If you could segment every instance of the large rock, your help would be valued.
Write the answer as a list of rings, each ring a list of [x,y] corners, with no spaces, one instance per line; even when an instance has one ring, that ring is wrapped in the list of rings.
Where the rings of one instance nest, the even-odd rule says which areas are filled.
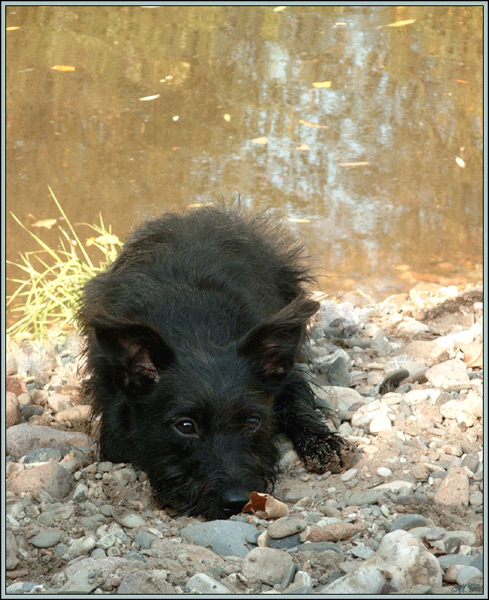
[[[21,414],[20,413],[19,402],[17,396],[11,392],[6,392],[6,427],[9,428],[15,425],[19,422]]]
[[[31,467],[13,475],[7,482],[7,489],[17,494],[24,492],[31,492],[34,498],[39,499],[42,492],[45,491],[55,498],[61,499],[67,496],[70,492],[73,481],[73,475],[66,469],[53,461],[39,466]]]
[[[8,455],[20,457],[25,455],[37,448],[44,447],[49,447],[58,449],[64,454],[70,451],[71,446],[86,447],[90,447],[94,440],[89,436],[79,432],[58,430],[50,427],[44,426],[24,424],[19,424],[8,428],[6,435],[6,450]]]
[[[421,541],[411,534],[403,530],[397,530],[385,535],[374,557],[370,558],[359,568],[336,580],[321,590],[324,594],[381,594],[384,585],[388,584],[405,593],[420,584],[436,587],[441,586],[443,572],[437,559],[426,549]]]

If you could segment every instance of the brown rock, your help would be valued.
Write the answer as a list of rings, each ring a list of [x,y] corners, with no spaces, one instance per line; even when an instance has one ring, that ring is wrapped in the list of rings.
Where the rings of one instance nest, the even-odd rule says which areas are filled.
[[[449,469],[445,477],[438,488],[435,498],[435,502],[438,504],[447,505],[457,505],[468,506],[469,502],[469,480],[467,474],[463,468],[459,466],[454,466]]]
[[[16,395],[12,392],[6,392],[6,424],[7,428],[8,428],[19,423],[21,417],[18,399]]]
[[[8,480],[8,490],[18,494],[30,491],[35,499],[39,499],[41,493],[45,491],[55,498],[60,499],[64,498],[70,492],[73,481],[72,474],[66,469],[54,462],[50,462],[39,466],[29,468],[15,475]]]
[[[7,376],[6,381],[6,391],[14,393],[17,396],[23,393],[27,392],[26,384],[21,380],[17,377]]]

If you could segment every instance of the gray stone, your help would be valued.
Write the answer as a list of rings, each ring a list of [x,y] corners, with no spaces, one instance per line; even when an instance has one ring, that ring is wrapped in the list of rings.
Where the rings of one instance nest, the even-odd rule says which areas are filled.
[[[87,554],[94,548],[96,544],[96,539],[92,536],[85,536],[73,541],[70,545],[68,551],[71,556],[78,556],[82,555]]]
[[[17,554],[18,547],[15,536],[9,529],[6,533],[6,569],[11,570],[15,569],[19,565],[19,560]]]
[[[138,531],[135,536],[134,541],[141,547],[146,548],[150,548],[153,542],[158,539],[155,535],[145,531]]]
[[[58,461],[61,460],[62,456],[61,452],[55,448],[38,448],[28,453],[24,458],[23,462],[26,464],[40,462]]]
[[[28,542],[36,547],[41,548],[48,548],[54,546],[60,542],[62,532],[57,529],[42,529],[39,533],[29,538],[28,537]]]
[[[281,538],[299,533],[307,527],[306,520],[292,517],[282,517],[270,523],[267,531],[271,538]]]
[[[313,495],[313,491],[309,483],[290,478],[288,478],[279,482],[277,488],[277,495],[283,502],[294,504],[304,497]]]
[[[476,537],[474,533],[470,531],[462,530],[456,531],[450,531],[446,532],[442,538],[442,540],[445,544],[447,548],[451,547],[455,548],[460,545],[475,546],[476,542]]]
[[[384,494],[385,490],[383,489],[371,489],[363,491],[351,493],[349,491],[345,492],[345,502],[349,505],[361,506],[365,504],[375,504],[378,498]]]
[[[341,550],[339,546],[332,542],[306,542],[299,545],[298,550],[301,551],[311,551],[316,552],[333,551],[341,554]]]
[[[268,547],[278,549],[288,549],[296,547],[300,542],[300,534],[295,534],[287,536],[280,538],[269,538],[267,542]]]
[[[247,536],[256,534],[257,529],[252,525],[237,521],[216,520],[203,523],[199,523],[183,528],[180,533],[183,538],[196,544],[208,547],[215,553],[223,556],[232,555],[243,557],[247,555],[249,550],[246,544],[246,540]]]
[[[410,514],[406,514],[399,517],[392,523],[390,527],[390,531],[394,531],[398,529],[407,530],[411,529],[415,527],[422,527],[426,525],[426,520],[424,516],[417,514],[412,513]]]
[[[121,525],[125,527],[130,528],[142,527],[146,522],[140,515],[133,513],[122,511],[113,510],[112,513],[113,518]]]
[[[8,428],[6,434],[6,448],[7,454],[14,456],[24,456],[36,448],[44,447],[57,448],[63,455],[70,451],[72,446],[89,447],[93,444],[93,439],[85,434],[72,431],[64,431],[45,426],[25,424],[19,424]]]
[[[231,590],[205,573],[197,573],[188,580],[186,585],[190,589],[190,593],[205,594],[232,594]]]
[[[449,554],[437,557],[439,564],[444,569],[454,565],[472,565],[474,561],[474,557],[469,555],[455,554]]]
[[[292,557],[288,554],[276,549],[268,548],[254,548],[245,556],[242,568],[242,572],[246,579],[251,583],[263,582],[275,584],[281,582],[285,576],[292,561]]]
[[[482,574],[480,570],[473,566],[465,566],[459,570],[456,576],[456,580],[458,585],[465,585],[474,579],[478,579],[481,578]]]

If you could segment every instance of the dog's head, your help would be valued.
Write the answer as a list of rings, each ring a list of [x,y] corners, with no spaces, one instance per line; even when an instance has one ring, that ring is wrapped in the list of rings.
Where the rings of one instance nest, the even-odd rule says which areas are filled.
[[[94,318],[92,324],[100,354],[113,374],[113,380],[126,397],[125,422],[131,444],[131,460],[147,472],[155,492],[160,501],[176,506],[182,513],[203,515],[207,519],[228,517],[242,509],[252,491],[271,491],[277,472],[278,458],[273,439],[276,431],[275,402],[286,385],[293,369],[297,353],[303,341],[307,322],[320,306],[316,301],[300,297],[272,317],[259,324],[241,338],[223,347],[208,342],[200,344],[183,339],[177,340],[161,334],[155,326],[104,317]]]

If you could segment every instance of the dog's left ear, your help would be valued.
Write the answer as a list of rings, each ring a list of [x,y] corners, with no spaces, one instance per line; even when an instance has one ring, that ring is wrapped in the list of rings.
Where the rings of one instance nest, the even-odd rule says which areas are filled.
[[[251,362],[256,372],[259,377],[276,384],[282,382],[289,374],[292,369],[299,349],[304,339],[305,327],[309,319],[318,311],[320,304],[316,301],[300,296],[271,318],[252,329],[241,342],[238,348],[238,355],[248,358]]]

